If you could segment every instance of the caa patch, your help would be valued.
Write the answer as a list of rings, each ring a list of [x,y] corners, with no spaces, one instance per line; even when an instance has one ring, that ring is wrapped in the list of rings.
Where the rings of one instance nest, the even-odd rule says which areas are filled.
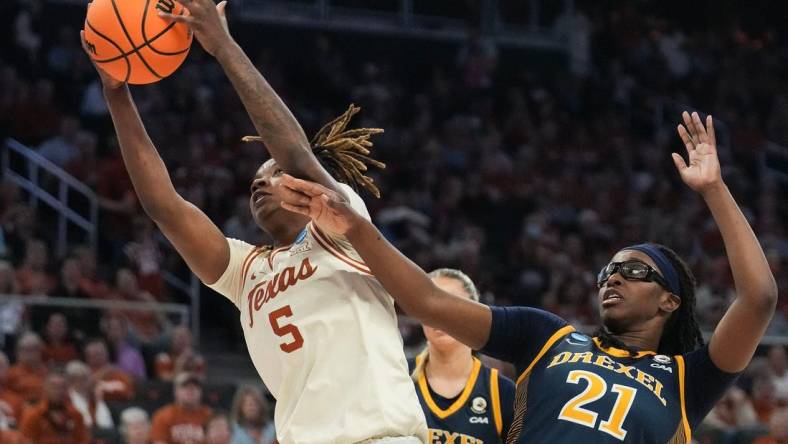
[[[574,345],[584,345],[588,343],[589,342],[589,338],[585,335],[576,332],[572,332],[567,339],[567,343]]]
[[[667,364],[671,362],[671,358],[665,355],[655,355],[653,358],[654,361],[661,364]]]
[[[471,411],[477,414],[485,414],[487,407],[487,400],[483,397],[479,396],[474,398],[471,403]]]

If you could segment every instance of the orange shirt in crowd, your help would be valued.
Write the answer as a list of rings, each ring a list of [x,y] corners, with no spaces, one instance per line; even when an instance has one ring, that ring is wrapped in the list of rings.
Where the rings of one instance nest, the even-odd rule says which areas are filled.
[[[18,432],[14,430],[6,430],[0,429],[0,443],[5,444],[23,444],[22,435]]]
[[[138,311],[128,311],[123,313],[133,330],[143,343],[146,343],[154,341],[162,334],[162,327],[159,319],[155,313]]]
[[[101,373],[100,379],[105,401],[126,401],[131,400],[134,396],[134,382],[132,377],[120,369],[114,368]]]
[[[156,378],[161,380],[170,381],[174,379],[175,375],[175,364],[178,357],[173,355],[170,353],[160,353],[155,357],[154,369]],[[204,362],[202,357],[198,355],[195,355],[193,363],[193,368],[189,368],[179,369],[182,371],[187,371],[201,375],[205,375]]]
[[[6,376],[6,385],[9,389],[14,391],[28,403],[36,403],[41,397],[43,384],[48,372],[46,366],[42,365],[36,368],[32,368],[20,363],[10,367]]]
[[[212,416],[212,411],[209,407],[201,406],[193,410],[186,410],[176,404],[170,404],[159,409],[153,417],[151,432],[151,441],[155,443],[162,442],[169,444],[198,444],[204,442],[204,427]]]
[[[777,440],[773,438],[768,436],[763,436],[765,437],[761,437],[754,441],[753,442],[752,444],[780,444]]]
[[[65,408],[52,412],[48,402],[42,402],[26,410],[21,423],[20,434],[26,439],[36,444],[90,444],[90,435],[85,425],[82,415],[71,404],[66,404]]]
[[[22,415],[24,404],[23,399],[17,394],[9,389],[0,387],[0,413],[12,422],[13,424],[18,425]],[[4,443],[5,441],[0,440],[0,443]]]
[[[34,293],[38,294],[42,293],[47,294],[56,287],[56,280],[51,276],[44,272],[30,269],[23,266],[24,267],[18,269],[15,274],[20,294],[30,294]]]
[[[64,365],[73,360],[79,359],[79,355],[74,345],[70,343],[64,343],[62,344],[54,345],[44,344],[42,351],[43,360],[48,363],[58,365]]]

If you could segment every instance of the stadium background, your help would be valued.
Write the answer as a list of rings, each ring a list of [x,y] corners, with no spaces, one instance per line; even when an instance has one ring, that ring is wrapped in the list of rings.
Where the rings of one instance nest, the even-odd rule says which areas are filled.
[[[464,270],[477,282],[487,303],[542,306],[581,326],[596,324],[594,275],[617,248],[644,239],[665,243],[687,258],[699,281],[697,308],[704,331],[711,331],[732,297],[732,280],[718,232],[701,200],[681,183],[668,154],[681,148],[674,130],[683,109],[715,114],[724,176],[762,242],[782,294],[788,288],[787,257],[788,120],[786,66],[785,4],[778,2],[635,2],[384,0],[289,1],[238,0],[228,6],[231,32],[310,134],[352,102],[364,108],[356,125],[386,128],[376,142],[375,155],[389,166],[374,176],[384,194],[380,200],[364,196],[378,226],[406,254],[427,269],[448,265]],[[53,313],[65,313],[78,360],[88,337],[108,336],[112,358],[119,357],[118,333],[143,355],[146,366],[127,399],[107,402],[117,426],[123,408],[138,404],[152,413],[171,398],[171,374],[185,368],[207,375],[203,401],[228,412],[238,382],[256,383],[232,305],[196,282],[139,207],[123,168],[96,74],[79,46],[78,34],[84,15],[84,1],[5,0],[0,6],[0,133],[4,141],[0,203],[0,332],[3,348],[15,363],[15,342],[26,329],[38,331],[53,350],[46,326]],[[156,85],[132,88],[143,119],[181,194],[206,212],[230,236],[258,243],[262,240],[248,212],[248,182],[266,154],[261,145],[240,143],[241,136],[255,133],[234,91],[216,62],[196,45],[178,73]],[[707,419],[707,442],[746,442],[773,427],[788,429],[788,416],[780,410],[788,399],[787,306],[781,301],[760,353],[738,386]],[[419,327],[403,319],[401,330],[409,351],[417,350],[423,340]],[[94,430],[104,442],[114,442],[115,432]],[[50,163],[64,170],[86,189],[52,170]],[[183,320],[192,331],[176,328]]]

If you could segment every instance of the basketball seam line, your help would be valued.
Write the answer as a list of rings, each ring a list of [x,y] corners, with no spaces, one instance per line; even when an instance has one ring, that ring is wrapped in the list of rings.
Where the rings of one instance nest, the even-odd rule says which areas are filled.
[[[117,7],[115,0],[111,0],[111,3],[116,16],[123,32],[130,44],[134,47],[136,46],[133,40],[130,36],[127,30]],[[165,78],[160,75],[154,70],[152,69],[142,55],[138,52],[134,53],[142,62],[145,67],[155,76],[161,79]]]
[[[165,34],[175,23],[173,22],[160,32],[152,37],[150,41],[147,41],[143,44],[139,46],[133,46],[132,50],[125,52],[120,47],[116,45],[122,54],[118,56],[106,59],[94,60],[95,63],[109,63],[139,52],[142,49],[147,47],[160,54],[165,55],[177,55],[189,51],[189,47],[179,51],[170,53],[161,52],[152,47],[151,43],[153,43]],[[90,25],[94,32],[98,33],[94,27]]]
[[[86,23],[89,28],[100,37],[106,40],[115,47],[123,54],[123,49],[115,42],[111,39],[100,32],[90,24],[90,23],[86,18]],[[127,70],[125,78],[123,83],[127,83],[130,77],[131,71],[131,65],[126,54],[121,57],[126,63]]]
[[[188,47],[179,51],[170,53],[165,53],[157,51],[150,44],[154,42],[171,28],[169,27],[165,28],[164,30],[152,37],[153,38],[141,45],[133,48],[128,52],[123,52],[123,48],[119,46],[111,39],[99,33],[93,25],[89,21],[85,20],[85,21],[95,33],[100,35],[106,40],[110,41],[120,51],[120,55],[106,59],[97,60],[93,58],[93,63],[108,63],[116,61],[137,53],[142,49],[149,48],[158,53],[164,55],[177,55],[189,51]]]
[[[154,52],[160,55],[176,55],[180,54],[189,50],[189,47],[183,50],[177,51],[176,52],[160,51],[152,45],[152,44],[157,38],[173,28],[176,23],[175,21],[171,22],[159,35],[154,36],[154,38],[148,41],[145,28],[147,16],[149,9],[150,4],[150,0],[146,0],[145,8],[143,14],[143,18],[141,22],[141,33],[146,45],[150,49]],[[181,12],[178,16],[183,15],[183,7]]]

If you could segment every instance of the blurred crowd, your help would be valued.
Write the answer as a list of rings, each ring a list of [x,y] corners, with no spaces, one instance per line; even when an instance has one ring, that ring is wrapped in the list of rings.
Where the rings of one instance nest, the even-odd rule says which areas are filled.
[[[631,3],[602,8],[580,8],[558,15],[547,30],[568,43],[566,54],[499,47],[475,31],[457,45],[255,27],[231,20],[231,30],[310,135],[353,102],[364,109],[351,125],[386,128],[375,140],[374,156],[387,163],[387,169],[373,174],[384,197],[364,196],[378,226],[406,254],[427,269],[445,266],[461,268],[477,281],[486,302],[544,307],[579,325],[593,326],[597,322],[595,275],[619,247],[648,240],[667,244],[686,259],[698,278],[697,310],[703,330],[712,330],[735,294],[720,235],[701,199],[680,183],[669,154],[682,149],[674,130],[683,109],[714,113],[725,179],[760,238],[781,291],[788,289],[785,184],[763,159],[767,143],[788,144],[788,92],[784,60],[788,44],[771,28],[747,29],[730,21],[721,27],[689,28]],[[163,283],[164,269],[181,275],[185,269],[152,223],[142,213],[122,163],[96,74],[79,46],[78,31],[84,12],[81,8],[35,0],[7,0],[0,5],[0,136],[15,138],[96,190],[101,208],[98,252],[78,242],[57,255],[52,218],[7,179],[0,183],[0,293],[146,302],[185,301]],[[56,408],[58,421],[84,433],[78,418],[95,431],[121,427],[130,438],[153,418],[153,431],[186,436],[244,428],[253,435],[249,442],[263,442],[271,436],[265,400],[255,391],[240,391],[230,415],[193,407],[207,402],[203,357],[192,347],[188,330],[166,317],[143,312],[30,309],[3,301],[0,295],[0,334],[14,365],[5,372],[0,358],[0,401],[14,389],[21,392],[0,403],[0,428],[21,430]],[[216,63],[195,45],[186,63],[173,77],[155,85],[133,88],[137,106],[179,192],[209,215],[226,235],[259,244],[266,241],[250,217],[247,196],[251,176],[266,156],[263,146],[239,142],[254,131],[233,89]],[[731,430],[788,430],[788,413],[781,408],[788,396],[785,350],[777,346],[712,413],[707,426],[720,439],[734,439]],[[208,328],[242,351],[232,305],[203,289],[203,319]],[[781,302],[769,333],[788,334],[788,305]],[[228,387],[210,387],[214,411],[229,410]],[[406,345],[422,341],[419,328],[402,326]],[[173,423],[179,408],[190,410],[188,426]],[[37,401],[27,418],[16,406]]]
[[[5,352],[0,352],[0,443],[73,444],[157,443],[268,444],[275,441],[269,403],[258,387],[237,387],[232,383],[218,383],[206,380],[203,358],[192,350],[190,331],[182,326],[173,327],[167,348],[147,360],[144,351],[149,350],[149,344],[142,343],[130,333],[124,317],[108,313],[101,321],[102,335],[79,340],[76,329],[70,328],[65,315],[55,311],[46,320],[43,337],[32,331],[25,332],[16,338],[12,351],[15,358],[12,366]]]

